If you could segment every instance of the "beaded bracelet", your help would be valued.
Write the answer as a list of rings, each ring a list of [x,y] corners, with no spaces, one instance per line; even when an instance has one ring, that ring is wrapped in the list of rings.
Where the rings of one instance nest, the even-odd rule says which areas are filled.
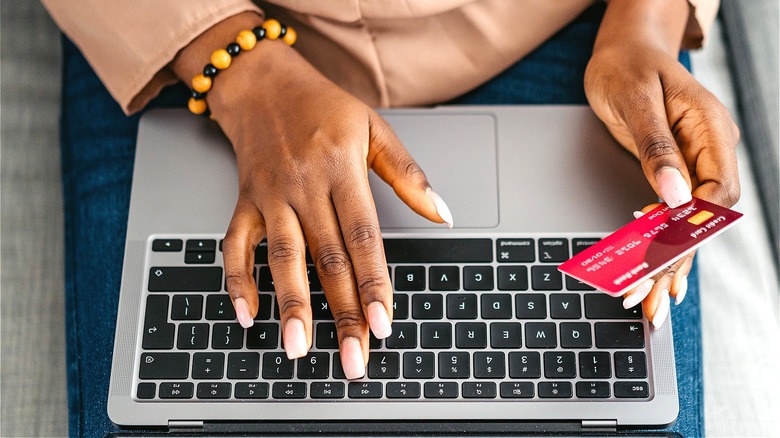
[[[264,39],[275,40],[280,38],[290,46],[294,45],[297,35],[294,29],[285,25],[274,19],[268,19],[262,25],[249,30],[241,31],[237,36],[235,42],[228,44],[225,49],[218,49],[211,54],[210,63],[205,65],[202,73],[194,77],[191,83],[192,95],[188,102],[188,108],[194,114],[202,114],[207,115],[207,104],[205,100],[207,93],[212,87],[213,80],[219,72],[226,69],[231,65],[232,59],[244,51],[252,50],[258,42]]]

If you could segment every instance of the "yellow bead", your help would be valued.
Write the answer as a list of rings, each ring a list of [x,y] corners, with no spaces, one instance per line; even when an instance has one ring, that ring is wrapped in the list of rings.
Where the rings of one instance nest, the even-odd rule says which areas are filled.
[[[284,37],[282,38],[284,42],[290,46],[294,45],[297,39],[297,34],[293,28],[291,27],[287,27],[287,31]]]
[[[240,47],[244,51],[252,50],[255,46],[257,42],[256,36],[249,30],[244,30],[238,34],[237,39],[236,37],[236,42]]]
[[[188,107],[191,112],[196,115],[202,114],[206,111],[207,107],[205,100],[198,100],[191,97],[188,102]]]
[[[266,31],[266,38],[272,40],[277,39],[281,32],[281,26],[280,22],[274,19],[270,19],[263,22],[262,26]]]
[[[223,70],[229,67],[231,63],[232,58],[225,49],[218,49],[212,53],[210,60],[212,65],[218,69]]]
[[[204,93],[208,92],[211,88],[212,84],[212,78],[208,77],[201,74],[196,76],[192,80],[192,89],[200,93]]]

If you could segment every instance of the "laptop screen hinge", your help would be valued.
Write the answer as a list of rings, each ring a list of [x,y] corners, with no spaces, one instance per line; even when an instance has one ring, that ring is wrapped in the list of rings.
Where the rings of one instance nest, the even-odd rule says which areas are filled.
[[[193,431],[202,431],[204,427],[203,421],[187,420],[169,420],[168,425],[169,430],[178,432]]]
[[[611,432],[615,432],[617,428],[617,420],[583,420],[582,423],[582,429],[586,431]]]

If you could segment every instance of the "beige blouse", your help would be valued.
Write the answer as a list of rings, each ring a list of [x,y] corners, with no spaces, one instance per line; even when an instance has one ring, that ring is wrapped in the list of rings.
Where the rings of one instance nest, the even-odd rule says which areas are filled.
[[[264,13],[294,27],[299,34],[295,48],[326,76],[370,105],[380,107],[423,105],[449,100],[486,81],[527,54],[584,11],[595,0],[270,0],[264,1],[234,0],[41,0],[65,34],[76,43],[113,96],[128,115],[140,110],[165,86],[177,80],[167,67],[178,52],[197,36],[225,18],[247,10]],[[718,8],[718,0],[689,0],[693,9],[683,44],[687,48],[699,48]]]

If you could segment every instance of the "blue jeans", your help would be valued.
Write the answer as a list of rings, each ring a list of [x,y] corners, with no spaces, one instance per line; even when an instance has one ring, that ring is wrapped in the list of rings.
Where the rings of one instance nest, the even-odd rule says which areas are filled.
[[[113,343],[136,138],[139,116],[126,117],[107,92],[74,45],[64,39],[61,139],[63,184],[65,208],[67,370],[68,380],[69,428],[71,436],[101,436],[119,429],[108,420],[106,409]],[[583,76],[603,10],[597,7],[591,9],[537,50],[486,84],[450,102],[459,104],[526,103],[584,104]],[[670,429],[688,436],[703,436],[703,418],[700,321],[698,295],[698,279],[694,271],[689,278],[689,290],[684,304],[672,309],[681,411],[677,421]],[[185,106],[189,91],[180,85],[165,90],[152,106]]]

